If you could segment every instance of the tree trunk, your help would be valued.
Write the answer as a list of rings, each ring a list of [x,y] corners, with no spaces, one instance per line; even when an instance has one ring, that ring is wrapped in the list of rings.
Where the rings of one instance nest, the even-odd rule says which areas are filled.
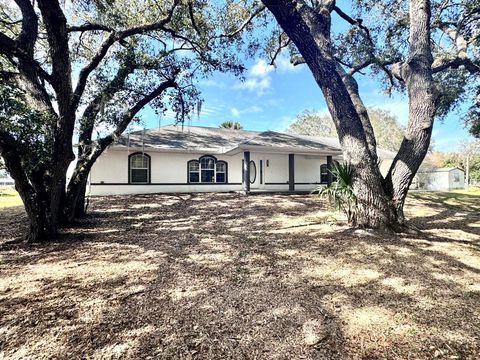
[[[9,134],[0,130],[0,154],[4,160],[5,167],[15,182],[15,187],[21,198],[30,223],[29,233],[26,238],[28,242],[41,242],[49,239],[51,235],[50,228],[51,220],[48,205],[48,190],[43,181],[43,176],[36,175],[37,179],[29,179],[26,173],[22,167],[22,161],[18,149],[16,140]],[[39,180],[38,182],[33,180]]]
[[[85,192],[89,174],[91,169],[98,158],[105,150],[109,146],[123,133],[135,115],[147,104],[154,99],[159,96],[167,89],[176,86],[175,80],[171,79],[161,83],[151,92],[141,99],[131,108],[122,115],[121,119],[112,133],[96,141],[92,141],[92,136],[95,120],[100,108],[100,99],[98,96],[87,108],[86,113],[82,119],[80,133],[80,145],[78,149],[78,158],[77,163],[69,183],[66,196],[66,203],[63,209],[63,218],[65,222],[70,223],[77,217],[81,217],[85,215]],[[114,84],[119,81],[129,73],[127,72],[114,80]]]
[[[430,41],[430,19],[431,13],[429,0],[410,0],[410,40],[410,57],[401,70],[407,86],[409,101],[409,119],[404,139],[385,180],[386,192],[391,198],[397,213],[397,217],[400,223],[404,224],[405,220],[403,208],[408,191],[412,181],[428,151],[430,143],[438,96],[432,74],[432,67],[433,59]]]
[[[80,185],[80,189],[78,191],[79,195],[78,196],[76,205],[75,210],[75,218],[82,218],[86,216],[86,208],[87,204],[86,203],[86,199],[87,181],[85,181]]]
[[[330,14],[327,8],[315,11],[304,4],[294,1],[263,0],[263,2],[273,14],[280,25],[297,47],[311,71],[325,98],[330,113],[335,124],[342,148],[345,161],[353,166],[355,179],[354,188],[359,206],[357,220],[359,226],[382,229],[389,229],[396,226],[395,210],[390,200],[385,194],[382,178],[376,159],[375,143],[369,120],[359,97],[352,97],[356,90],[355,83],[341,72],[333,55],[330,38]]]
[[[89,172],[95,161],[96,160],[79,160],[70,180],[67,191],[66,202],[64,210],[64,220],[68,223],[73,222],[75,218],[80,218],[85,216],[85,195]]]
[[[471,155],[467,154],[466,159],[466,167],[465,165],[466,170],[465,177],[465,182],[464,186],[467,191],[469,190],[470,174],[470,166],[469,164],[470,156]]]
[[[44,211],[44,209],[41,204],[40,204],[33,199],[25,199],[25,197],[21,195],[30,224],[29,228],[29,232],[26,238],[27,242],[31,243],[35,243],[47,241],[52,238],[55,234],[51,234],[51,224],[50,226],[51,219],[48,219],[48,213]]]

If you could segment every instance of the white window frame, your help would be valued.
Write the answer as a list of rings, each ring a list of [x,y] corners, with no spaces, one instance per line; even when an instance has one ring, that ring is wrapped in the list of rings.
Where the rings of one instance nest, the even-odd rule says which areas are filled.
[[[194,184],[201,183],[201,166],[200,161],[196,160],[190,160],[187,165],[188,169],[188,183],[192,183]],[[197,173],[198,175],[198,181],[191,181],[190,178],[190,174],[193,173]],[[190,169],[190,165],[193,163],[197,163],[198,165],[198,170],[196,171],[191,171]]]
[[[129,183],[132,184],[149,184],[150,182],[150,176],[151,158],[147,154],[138,153],[130,155],[129,160],[130,164],[129,165],[130,169],[129,178]],[[147,181],[145,182],[138,182],[133,180],[133,170],[147,170]],[[143,157],[147,159],[147,166],[145,167],[134,167],[133,164],[133,159],[138,156],[139,156]]]
[[[187,162],[187,183],[192,184],[228,184],[228,162],[223,160],[219,160],[213,156],[209,155],[204,155],[197,159],[192,159]],[[213,171],[213,182],[202,182],[202,171]],[[207,169],[202,166],[202,159],[213,159],[213,169]],[[189,166],[193,163],[198,163],[198,171],[191,171]],[[192,181],[190,176],[193,172],[198,174],[198,182]],[[217,181],[217,174],[224,174],[224,181],[221,182]],[[217,164],[224,164],[224,171],[217,171]]]
[[[227,163],[224,161],[218,160],[220,161],[215,162],[215,183],[227,183]],[[217,174],[224,174],[224,181],[220,182],[217,181]],[[217,171],[217,166],[218,164],[222,164],[224,167],[224,171]]]

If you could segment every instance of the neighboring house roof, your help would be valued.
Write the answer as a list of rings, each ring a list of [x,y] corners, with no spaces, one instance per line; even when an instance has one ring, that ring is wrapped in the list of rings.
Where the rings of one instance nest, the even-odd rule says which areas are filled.
[[[204,152],[214,154],[234,154],[245,150],[264,149],[273,149],[280,152],[315,153],[341,155],[341,149],[338,139],[334,138],[287,134],[273,131],[266,131],[262,132],[194,126],[167,125],[159,128],[149,129],[142,131],[138,131],[123,135],[113,146],[113,149],[132,148],[143,148],[147,150],[152,150],[178,152]],[[379,157],[386,159],[393,158],[395,154],[378,148]]]
[[[458,170],[463,171],[463,170],[456,167],[443,167],[445,168],[428,169],[430,170],[421,171],[421,173],[431,173],[446,172],[450,172],[454,170]]]

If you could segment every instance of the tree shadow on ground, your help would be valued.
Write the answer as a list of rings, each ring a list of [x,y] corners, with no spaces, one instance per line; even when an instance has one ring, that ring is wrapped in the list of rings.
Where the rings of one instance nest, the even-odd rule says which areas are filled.
[[[286,359],[297,358],[320,359],[351,358],[475,358],[479,353],[480,330],[478,326],[480,291],[478,228],[469,228],[473,216],[458,203],[447,212],[432,199],[414,199],[416,207],[424,206],[434,215],[414,218],[425,230],[420,236],[360,235],[344,227],[313,220],[326,210],[318,198],[311,196],[258,195],[247,197],[236,194],[195,194],[191,195],[158,195],[96,198],[91,203],[91,215],[76,229],[66,229],[58,242],[35,246],[11,245],[0,248],[2,279],[0,283],[0,328],[5,329],[0,337],[0,354],[7,358],[41,357],[78,358],[177,358]],[[455,239],[455,233],[445,235],[447,230],[456,230],[467,227],[468,239]],[[449,217],[458,214],[452,222],[453,228],[448,227]]]

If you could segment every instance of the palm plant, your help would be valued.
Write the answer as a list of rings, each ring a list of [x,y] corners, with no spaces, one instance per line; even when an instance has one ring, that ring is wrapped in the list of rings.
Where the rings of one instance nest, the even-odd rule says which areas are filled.
[[[344,212],[347,217],[347,220],[350,225],[356,225],[357,211],[357,200],[353,188],[354,174],[353,167],[349,164],[345,163],[341,164],[336,161],[329,170],[335,180],[333,183],[328,186],[321,186],[314,190],[320,196],[328,199],[330,203],[334,206],[336,210]]]
[[[235,130],[239,130],[243,129],[242,125],[238,122],[228,121],[226,121],[219,125],[221,126],[218,127],[222,128]]]

